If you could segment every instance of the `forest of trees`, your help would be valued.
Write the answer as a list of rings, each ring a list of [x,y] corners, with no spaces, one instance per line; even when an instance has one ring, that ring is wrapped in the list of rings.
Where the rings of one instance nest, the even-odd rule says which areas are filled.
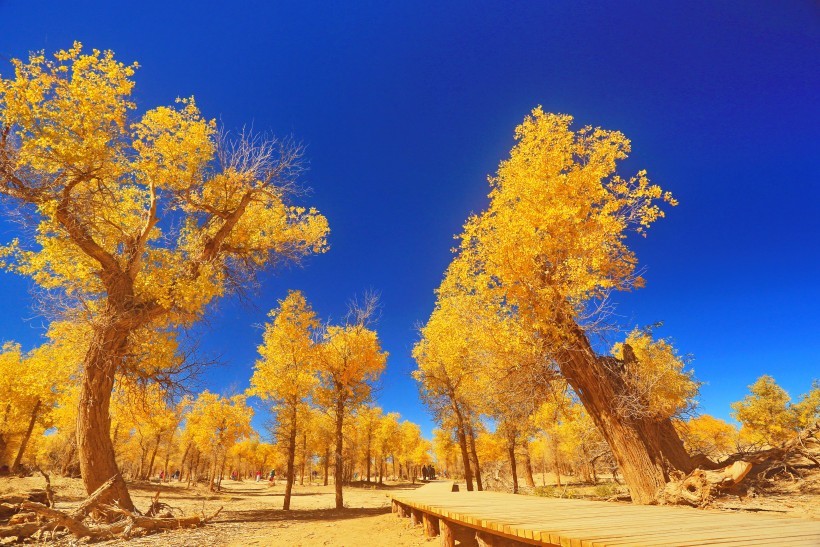
[[[518,461],[522,459],[525,479],[533,486],[533,462],[550,462],[558,480],[564,470],[594,482],[597,466],[622,475],[634,503],[656,503],[675,475],[685,476],[701,465],[715,466],[719,450],[706,450],[699,438],[708,438],[726,424],[704,416],[683,424],[694,408],[699,384],[670,340],[656,337],[653,327],[632,330],[620,341],[612,316],[611,292],[636,290],[643,286],[635,255],[627,245],[630,233],[644,237],[652,224],[665,216],[663,205],[676,206],[674,197],[649,181],[644,170],[625,180],[616,173],[616,165],[630,153],[630,141],[620,132],[588,127],[572,130],[572,117],[545,113],[539,106],[516,128],[514,148],[490,181],[489,207],[466,221],[456,253],[437,292],[437,303],[414,349],[422,397],[442,429],[436,436],[437,452],[458,460],[469,490],[483,488],[488,461],[499,462],[506,453],[513,492],[518,490]],[[785,394],[766,376],[753,386],[751,399],[735,404],[736,417],[744,424],[743,444],[774,443],[817,421],[817,386],[792,409]]]
[[[149,109],[137,120],[131,120],[134,65],[125,66],[109,52],[83,53],[79,43],[54,55],[32,54],[27,62],[14,60],[15,77],[0,80],[0,188],[8,212],[21,224],[21,236],[0,249],[0,267],[34,280],[44,313],[52,321],[46,344],[25,354],[12,342],[3,347],[3,390],[0,459],[17,450],[10,467],[17,470],[23,462],[80,474],[89,494],[113,477],[116,483],[106,496],[127,510],[134,510],[123,476],[145,479],[161,468],[165,475],[178,469],[188,481],[207,477],[212,486],[228,469],[241,473],[277,463],[277,454],[250,429],[251,410],[243,393],[227,398],[204,391],[194,400],[177,396],[200,365],[186,336],[219,297],[254,289],[258,272],[327,251],[328,221],[314,209],[292,204],[304,166],[303,147],[292,141],[244,133],[232,136],[202,116],[193,99],[179,99],[176,106]],[[374,457],[381,477],[386,459],[416,461],[412,426],[396,425],[396,435],[376,436],[376,430],[389,429],[398,417],[368,406],[371,386],[386,364],[375,332],[367,326],[372,301],[353,307],[347,323],[320,327],[302,301],[303,318],[290,314],[295,294],[281,305],[263,343],[252,391],[275,406],[277,446],[287,446],[288,478],[291,483],[297,443],[303,470],[316,454],[327,462],[333,450],[338,506],[342,506],[342,475],[350,477],[361,461],[358,451],[365,447],[368,473]],[[301,353],[285,354],[280,328],[295,333],[291,345]],[[361,420],[368,424],[366,439],[343,435]],[[324,409],[333,422],[328,431],[322,417],[300,408],[309,402],[311,410]]]
[[[218,299],[257,288],[259,272],[327,251],[328,221],[315,208],[296,204],[304,150],[295,142],[244,133],[232,136],[202,116],[192,97],[132,119],[135,65],[123,65],[109,52],[84,53],[77,43],[70,50],[14,62],[15,76],[0,80],[0,188],[7,214],[20,224],[19,237],[0,248],[0,267],[31,279],[48,329],[41,346],[27,350],[7,340],[0,351],[0,466],[14,473],[40,469],[81,478],[89,494],[114,477],[109,496],[125,509],[133,509],[126,481],[156,477],[219,488],[225,477],[249,478],[276,468],[286,479],[285,509],[289,509],[294,483],[335,480],[336,508],[344,507],[342,485],[357,480],[382,483],[386,477],[414,479],[420,466],[435,461],[438,469],[465,481],[468,489],[537,487],[569,475],[594,484],[601,473],[624,480],[635,503],[654,503],[673,473],[689,473],[705,460],[783,443],[820,419],[820,383],[795,401],[768,376],[762,376],[732,408],[741,428],[695,411],[699,386],[686,357],[652,325],[620,335],[611,322],[611,292],[637,290],[644,284],[628,236],[645,234],[676,200],[640,172],[624,180],[615,169],[630,151],[630,142],[622,133],[589,127],[572,130],[572,117],[534,110],[516,130],[516,144],[491,181],[488,209],[467,219],[455,255],[436,293],[436,305],[412,350],[420,393],[439,428],[426,441],[419,426],[373,404],[373,389],[388,361],[373,323],[379,303],[371,294],[351,302],[348,313],[337,323],[321,321],[302,292],[292,291],[269,313],[248,391],[234,394],[188,393],[189,380],[204,367],[189,336]],[[252,429],[253,404],[266,406],[273,417],[266,433]]]

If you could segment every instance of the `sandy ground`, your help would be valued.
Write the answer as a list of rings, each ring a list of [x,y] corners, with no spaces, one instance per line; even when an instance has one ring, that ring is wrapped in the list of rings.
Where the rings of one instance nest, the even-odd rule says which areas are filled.
[[[139,509],[147,509],[153,496],[160,490],[160,501],[169,505],[177,515],[212,514],[222,507],[222,511],[212,523],[200,528],[184,529],[125,540],[102,542],[95,545],[164,546],[333,546],[402,547],[440,544],[437,539],[426,539],[420,527],[412,528],[409,519],[399,519],[390,511],[390,495],[419,487],[408,483],[388,483],[383,486],[351,486],[344,489],[345,509],[335,510],[334,485],[295,485],[290,512],[282,511],[284,484],[280,481],[274,487],[265,482],[226,480],[220,493],[209,492],[205,487],[186,488],[185,483],[134,483],[129,485],[134,502]],[[751,512],[773,516],[796,517],[820,520],[820,471],[812,471],[801,481],[781,480],[756,493],[723,497],[708,509],[712,511]],[[57,509],[70,510],[86,497],[79,479],[53,478]],[[0,494],[44,488],[42,476],[24,478],[0,478]],[[595,488],[573,485],[555,492],[574,493],[571,497],[588,496]],[[77,541],[67,538],[57,543],[61,545],[76,545]]]
[[[223,506],[221,512],[212,524],[201,528],[179,530],[137,538],[99,543],[94,545],[209,546],[365,546],[372,547],[439,545],[435,540],[426,540],[420,527],[412,528],[409,519],[400,519],[390,511],[390,493],[419,487],[406,483],[389,483],[382,486],[347,487],[344,491],[345,509],[335,510],[334,486],[308,485],[294,487],[290,512],[282,511],[285,484],[280,481],[276,486],[250,480],[239,482],[228,480],[223,482],[222,492],[213,493],[204,488],[185,488],[185,483],[138,483],[129,485],[134,504],[143,511],[149,506],[151,497],[160,491],[160,500],[172,507],[177,514],[211,514]],[[57,478],[53,480],[56,492],[56,509],[67,510],[78,504],[84,497],[81,483],[77,480]],[[31,477],[24,479],[0,479],[0,493],[44,487],[42,478]],[[75,544],[65,540],[64,545]]]

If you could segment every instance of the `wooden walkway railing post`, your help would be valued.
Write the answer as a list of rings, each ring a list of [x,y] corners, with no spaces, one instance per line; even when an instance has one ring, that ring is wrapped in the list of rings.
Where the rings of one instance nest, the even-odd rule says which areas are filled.
[[[427,513],[423,513],[423,524],[425,535],[426,537],[431,538],[438,536],[440,532],[439,519]]]

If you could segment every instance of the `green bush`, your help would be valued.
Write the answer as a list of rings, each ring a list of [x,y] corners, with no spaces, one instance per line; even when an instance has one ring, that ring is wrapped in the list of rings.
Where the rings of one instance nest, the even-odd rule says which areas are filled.
[[[555,486],[538,486],[540,487],[535,487],[534,492],[535,496],[546,497],[555,497]]]
[[[594,496],[604,498],[609,498],[617,494],[617,488],[615,485],[607,484],[602,484],[595,487],[594,492]]]

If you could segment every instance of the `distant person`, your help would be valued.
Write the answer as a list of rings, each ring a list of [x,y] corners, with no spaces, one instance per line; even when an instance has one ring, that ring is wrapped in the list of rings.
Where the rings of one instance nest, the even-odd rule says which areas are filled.
[[[434,466],[431,464],[430,464],[428,472],[429,478],[430,480],[434,480],[436,477],[436,472]]]
[[[270,473],[269,474],[269,482],[275,485],[276,473],[275,469],[271,469]]]
[[[258,470],[256,473],[256,482],[260,482],[261,478],[261,471]]]

